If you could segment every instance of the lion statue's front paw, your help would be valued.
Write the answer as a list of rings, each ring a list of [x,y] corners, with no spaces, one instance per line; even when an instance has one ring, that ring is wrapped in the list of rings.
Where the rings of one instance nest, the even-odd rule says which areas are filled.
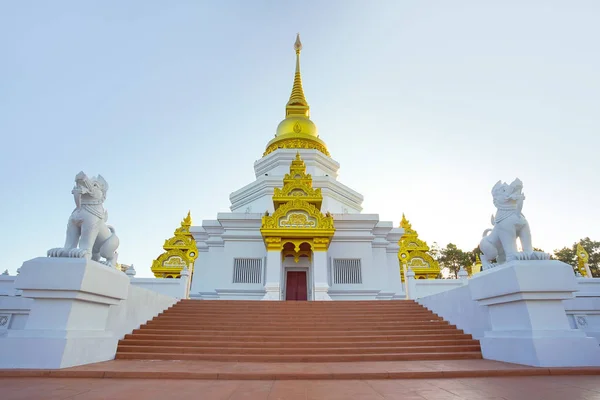
[[[47,256],[50,257],[63,257],[65,250],[64,248],[53,248],[47,251]]]
[[[91,252],[85,249],[81,249],[75,248],[76,249],[71,249],[68,254],[68,257],[75,258],[91,258]]]

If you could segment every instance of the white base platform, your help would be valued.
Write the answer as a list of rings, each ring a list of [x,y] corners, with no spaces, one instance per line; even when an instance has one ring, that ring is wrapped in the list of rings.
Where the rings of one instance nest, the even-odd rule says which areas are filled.
[[[577,289],[577,284],[571,266],[555,260],[539,261],[513,261],[499,267],[479,273],[469,281],[470,296],[481,305],[488,307],[492,331],[486,331],[480,341],[484,358],[494,360],[543,367],[600,366],[600,348],[597,341],[593,338],[586,336],[585,332],[571,328],[567,318],[563,300],[572,298]]]

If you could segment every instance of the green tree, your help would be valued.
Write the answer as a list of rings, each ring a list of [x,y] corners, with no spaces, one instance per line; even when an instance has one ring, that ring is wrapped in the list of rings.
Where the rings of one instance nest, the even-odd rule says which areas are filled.
[[[554,250],[554,254],[553,258],[573,266],[574,270],[577,271],[577,256],[576,251],[577,245],[579,242],[589,255],[589,259],[588,263],[593,276],[594,277],[600,277],[600,241],[593,241],[588,237],[587,237],[575,243],[570,247],[563,247],[562,249]]]
[[[458,273],[461,267],[465,267],[471,265],[470,257],[469,253],[467,253],[460,249],[459,250],[455,244],[449,243],[445,248],[440,250],[440,254],[439,263],[442,268],[447,268],[453,273],[455,278],[458,278]]]

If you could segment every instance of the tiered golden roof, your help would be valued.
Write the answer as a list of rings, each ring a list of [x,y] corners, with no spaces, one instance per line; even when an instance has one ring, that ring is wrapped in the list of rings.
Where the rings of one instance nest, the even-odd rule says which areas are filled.
[[[301,256],[310,256],[311,251],[319,251],[326,250],[335,231],[333,218],[329,213],[324,214],[320,211],[323,198],[320,188],[313,189],[311,175],[306,173],[306,166],[298,152],[290,167],[290,173],[285,175],[282,189],[276,188],[273,195],[274,213],[270,216],[267,212],[262,219],[261,232],[268,250],[280,250],[284,256],[293,256],[297,262]]]
[[[298,33],[294,47],[296,54],[296,67],[291,95],[286,107],[286,114],[285,119],[278,125],[275,137],[269,142],[263,156],[265,156],[276,150],[281,148],[292,149],[316,149],[329,157],[329,153],[325,144],[318,136],[318,131],[316,126],[310,119],[310,108],[305,97],[303,89],[300,68],[300,53],[302,49],[302,45]]]
[[[180,274],[185,266],[193,273],[193,264],[198,256],[198,251],[196,242],[189,230],[192,223],[190,212],[187,215],[183,220],[180,227],[176,229],[172,238],[166,240],[163,247],[165,251],[158,258],[153,261],[151,269],[156,278],[180,278]]]
[[[404,233],[401,237],[398,243],[400,247],[398,255],[399,259],[401,275],[401,279],[404,283],[404,263],[415,272],[415,279],[435,279],[440,272],[439,263],[428,253],[430,249],[426,242],[418,238],[418,233],[412,227],[410,223],[403,214],[400,227],[404,229]]]

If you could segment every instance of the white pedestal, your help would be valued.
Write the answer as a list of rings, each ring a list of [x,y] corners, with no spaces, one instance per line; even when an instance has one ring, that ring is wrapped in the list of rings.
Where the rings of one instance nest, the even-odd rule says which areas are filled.
[[[106,330],[109,307],[127,298],[129,286],[129,278],[120,271],[96,262],[78,258],[45,258],[40,257],[24,263],[15,282],[15,287],[22,290],[22,296],[34,299],[29,316],[23,330],[11,330],[6,338],[0,341],[0,368],[62,368],[113,359],[115,354],[118,340],[111,332]]]
[[[470,279],[469,286],[472,298],[482,305],[488,306],[492,331],[486,331],[481,341],[483,358],[501,361],[543,367],[600,366],[600,347],[595,339],[586,336],[584,332],[570,328],[562,300],[573,298],[573,293],[578,289],[572,267],[555,259],[547,261],[514,261],[502,266],[481,272]]]

